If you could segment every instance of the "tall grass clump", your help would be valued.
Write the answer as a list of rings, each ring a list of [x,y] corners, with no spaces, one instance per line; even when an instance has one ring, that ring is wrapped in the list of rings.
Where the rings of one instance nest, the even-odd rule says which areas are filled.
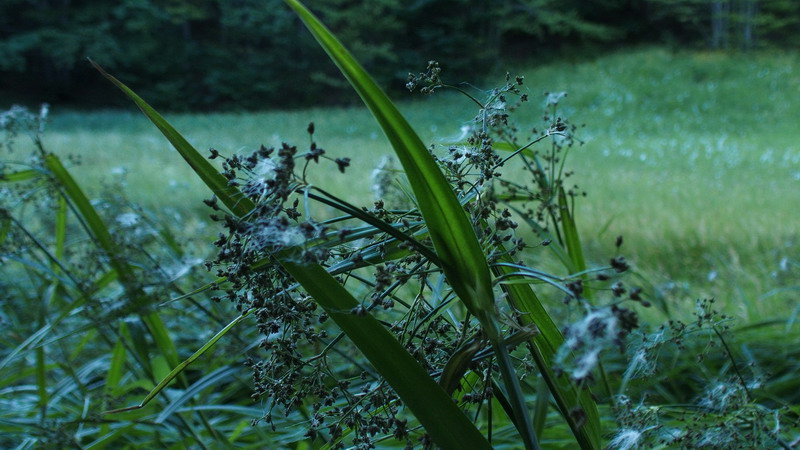
[[[174,127],[123,82],[94,66],[142,110],[209,189],[210,219],[219,232],[204,266],[213,276],[203,280],[175,236],[156,222],[148,233],[123,229],[145,221],[141,212],[106,213],[88,198],[67,167],[44,148],[40,128],[31,127],[36,150],[25,168],[3,170],[4,183],[40,182],[7,198],[20,199],[3,206],[5,255],[36,289],[38,323],[12,351],[4,351],[2,365],[33,363],[35,368],[3,381],[24,418],[2,422],[7,429],[25,436],[30,445],[55,442],[65,445],[242,445],[329,448],[422,447],[460,448],[576,446],[589,449],[752,442],[762,446],[791,446],[792,403],[785,408],[762,391],[758,370],[733,349],[729,319],[714,309],[712,301],[699,301],[691,322],[675,318],[659,329],[640,325],[639,309],[654,306],[669,315],[669,310],[624,276],[632,266],[621,254],[622,236],[603,265],[588,264],[575,218],[575,203],[583,194],[564,162],[575,145],[577,128],[558,112],[564,93],[546,93],[541,124],[517,124],[514,113],[532,100],[523,77],[507,75],[502,87],[483,93],[448,84],[434,60],[423,73],[409,76],[407,88],[427,95],[443,89],[459,90],[478,112],[458,140],[428,148],[394,105],[338,40],[298,1],[286,0],[362,99],[392,145],[398,165],[387,161],[375,171],[375,201],[332,194],[326,187],[331,177],[352,178],[351,164],[358,154],[338,155],[318,140],[314,123],[308,124],[306,142],[260,147],[241,155],[213,148],[203,157]],[[53,205],[55,219],[39,211],[34,222],[23,220],[33,195],[45,196],[36,204]],[[242,395],[239,367],[250,367],[253,392]],[[86,242],[89,255],[68,253],[68,237]],[[52,331],[61,321],[78,321],[65,335]],[[185,270],[164,271],[167,258],[181,260]],[[63,399],[58,378],[70,379],[69,402]],[[559,263],[556,273],[536,266],[544,258]],[[83,346],[91,347],[97,358],[71,356]],[[688,374],[706,380],[693,384],[677,377]],[[192,338],[179,347],[173,339],[188,333]],[[83,339],[76,350],[62,347],[73,339]],[[63,348],[55,365],[51,345]],[[88,345],[98,335],[106,345]],[[234,318],[223,321],[220,314],[235,312]],[[699,358],[710,363],[694,371]]]
[[[136,402],[186,356],[180,346],[200,346],[209,337],[208,327],[223,327],[228,313],[213,305],[190,299],[178,305],[166,305],[164,300],[186,294],[189,288],[202,282],[194,268],[202,262],[196,242],[171,224],[127,201],[116,185],[104,201],[91,201],[69,170],[75,161],[63,161],[45,150],[43,134],[47,117],[46,106],[37,115],[17,106],[1,115],[4,159],[0,168],[0,256],[4,297],[1,310],[3,325],[11,331],[3,334],[0,358],[2,417],[0,424],[0,444],[4,447],[100,447],[109,445],[158,446],[165,442],[188,445],[226,441],[232,443],[254,441],[280,446],[281,436],[236,428],[256,416],[250,406],[237,400],[245,390],[238,358],[220,354],[208,359],[203,371],[185,371],[168,392],[162,392],[150,407],[108,420],[101,412]],[[233,334],[229,337],[243,346],[247,337]]]

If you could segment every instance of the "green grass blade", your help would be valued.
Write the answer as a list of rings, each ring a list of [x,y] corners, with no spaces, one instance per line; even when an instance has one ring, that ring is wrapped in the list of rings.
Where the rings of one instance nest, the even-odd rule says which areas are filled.
[[[350,293],[319,265],[301,265],[283,260],[282,265],[325,310],[329,315],[387,381],[413,413],[436,443],[443,448],[490,448],[488,442],[450,397],[428,374],[393,335],[371,315],[360,316],[349,312],[360,304]]]
[[[118,413],[142,408],[145,406],[168,385],[174,380],[192,363],[210,349],[227,333],[240,322],[250,314],[249,310],[236,318],[227,325],[214,336],[210,339],[199,349],[188,358],[173,368],[158,384],[158,385],[147,394],[140,404],[130,407],[108,411],[107,410],[106,414]]]
[[[544,377],[543,377],[538,380],[536,391],[536,399],[534,421],[534,429],[540,441],[546,425],[547,413],[549,406],[549,399],[551,395],[546,381]]]
[[[469,219],[449,184],[420,138],[396,107],[358,62],[312,13],[296,0],[284,0],[294,10],[360,96],[377,121],[393,147],[405,171],[418,202],[419,208],[426,223],[442,268],[450,284],[471,312],[490,328],[487,333],[493,333],[490,322],[495,315],[490,273],[483,253]]]
[[[64,193],[66,197],[70,199],[92,235],[96,244],[103,250],[109,259],[110,266],[116,271],[130,301],[136,303],[146,299],[146,295],[137,283],[136,278],[131,268],[121,255],[108,229],[80,187],[58,158],[52,154],[47,154],[44,159],[44,163]],[[177,352],[162,321],[156,313],[149,313],[141,317],[153,336],[157,345],[169,363],[174,365],[178,363]]]
[[[142,316],[142,319],[161,353],[165,358],[168,364],[173,365],[177,364],[179,360],[177,350],[160,315],[154,312],[151,312]]]
[[[411,236],[403,232],[390,224],[385,222],[347,202],[319,188],[315,187],[313,189],[321,193],[326,197],[322,197],[308,193],[308,197],[334,207],[355,217],[368,224],[369,224],[401,241],[406,242],[414,247],[424,256],[433,262],[438,264],[438,258],[433,252]]]
[[[570,210],[568,199],[562,186],[558,193],[558,198],[561,221],[565,244],[570,257],[578,274],[586,271],[587,265],[584,256],[582,246],[574,216],[573,211]],[[601,360],[598,364],[598,369],[606,397],[610,398],[613,394],[604,365]],[[593,299],[594,295],[592,289],[587,289],[583,295],[590,303]],[[580,278],[587,279],[584,273]]]
[[[214,166],[204,157],[173,127],[154,109],[133,91],[114,77],[106,72],[98,65],[90,60],[91,64],[105,77],[126,94],[141,110],[145,115],[160,131],[213,192],[234,215],[241,217],[250,212],[254,207],[253,202],[234,187],[228,186],[228,180],[216,170]]]
[[[127,324],[127,326],[119,330],[121,336],[128,344],[128,348],[132,356],[138,363],[143,370],[149,374],[155,374],[154,363],[150,358],[150,347],[146,338],[147,331],[143,323],[134,321]]]
[[[137,423],[134,423],[123,427],[117,428],[110,432],[103,434],[94,441],[90,443],[84,448],[88,450],[98,450],[103,449],[110,445],[120,438],[125,437],[131,437],[131,431],[135,431]]]
[[[39,171],[33,169],[29,169],[20,171],[8,173],[0,173],[0,182],[7,182],[11,183],[16,182],[26,181],[37,178],[42,175]]]
[[[58,208],[56,213],[55,232],[55,246],[54,257],[59,261],[64,260],[64,254],[66,239],[67,216],[68,208],[66,200],[63,196],[58,196]],[[54,264],[52,269],[56,271],[60,268]]]
[[[6,356],[0,363],[0,372],[18,355],[27,349],[27,348],[35,346],[39,342],[49,333],[52,328],[52,324],[46,324],[34,333],[28,337],[10,352]]]
[[[51,268],[56,275],[61,270],[61,264],[57,262],[63,260],[66,238],[66,232],[67,212],[68,206],[66,200],[63,196],[59,196],[56,212],[54,232],[55,242],[54,259],[51,263]],[[39,398],[40,420],[43,424],[46,419],[49,400],[49,396],[47,388],[47,375],[46,371],[47,361],[47,348],[44,346],[39,346],[35,348],[36,364],[36,376]],[[58,291],[60,282],[58,277],[54,277],[47,291],[46,300],[42,302],[40,313],[40,327],[42,327],[47,323],[49,306],[55,299],[59,298]]]
[[[578,272],[569,254],[552,234],[540,225],[532,218],[525,214],[519,209],[512,205],[508,205],[509,208],[520,216],[532,229],[541,239],[549,240],[548,249],[553,252],[569,273],[574,273]]]
[[[118,275],[114,269],[112,268],[97,278],[88,290],[89,294],[95,293],[106,287],[118,279]]]
[[[8,234],[11,228],[12,222],[7,213],[0,212],[0,244],[3,244],[8,236]]]
[[[66,234],[67,214],[68,206],[66,200],[63,196],[59,196],[56,213],[54,233],[55,239],[55,247],[54,254],[55,260],[50,264],[54,273],[59,273],[62,264],[55,262],[64,260],[64,255],[66,239]],[[46,346],[36,347],[37,383],[39,389],[41,416],[41,420],[44,421],[47,415],[48,394],[47,390],[46,363]],[[43,303],[42,309],[41,326],[45,323],[49,303],[54,303],[53,300],[59,298],[59,293],[60,283],[58,278],[54,278],[49,289],[51,301]]]
[[[483,348],[484,343],[477,339],[465,344],[453,353],[446,364],[439,379],[439,383],[445,390],[448,394],[452,394],[459,386],[463,377],[469,369],[473,361],[473,357]]]
[[[47,356],[45,347],[38,347],[35,351],[35,360],[36,380],[38,399],[38,404],[40,411],[40,422],[44,423],[47,417],[47,411],[49,399],[49,396],[47,388]],[[41,318],[40,324],[44,323],[44,317]]]
[[[134,280],[133,275],[127,265],[119,256],[114,242],[106,226],[80,187],[58,158],[52,154],[47,154],[44,159],[45,165],[63,191],[66,197],[70,199],[85,222],[95,241],[110,259],[111,266],[117,271],[124,284],[131,284]]]
[[[601,448],[600,441],[600,424],[597,406],[588,389],[578,390],[575,386],[566,376],[556,377],[552,370],[551,363],[563,342],[563,336],[529,285],[521,284],[504,284],[503,289],[507,292],[513,307],[522,313],[520,317],[524,324],[533,324],[538,328],[540,333],[532,339],[534,350],[533,355],[540,372],[547,382],[551,392],[562,415],[567,422],[581,447],[585,449],[592,449]],[[570,414],[570,410],[578,405],[586,414],[586,423],[581,426],[577,424]],[[514,271],[511,267],[497,265],[495,269],[500,276]]]
[[[114,392],[122,378],[127,352],[122,339],[120,337],[115,344],[112,353],[111,359],[106,377],[104,389],[107,396],[113,396]],[[124,321],[119,326],[121,327],[125,327]]]
[[[586,265],[580,240],[576,224],[568,203],[567,197],[563,188],[559,188],[558,196],[560,215],[565,243],[569,256],[573,263],[576,272],[581,272],[586,270]]]
[[[188,388],[178,397],[165,407],[155,420],[155,423],[160,424],[166,420],[182,406],[189,401],[200,392],[239,371],[239,368],[227,366],[216,370],[205,376],[193,384]]]

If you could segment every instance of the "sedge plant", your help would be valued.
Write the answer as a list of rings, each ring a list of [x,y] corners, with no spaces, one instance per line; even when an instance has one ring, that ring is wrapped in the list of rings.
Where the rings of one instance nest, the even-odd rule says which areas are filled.
[[[288,1],[370,110],[388,138],[408,180],[409,210],[387,210],[380,200],[373,209],[359,208],[311,183],[306,177],[306,165],[324,160],[324,151],[313,140],[313,125],[309,127],[311,146],[305,154],[287,143],[276,149],[263,147],[246,156],[225,156],[212,149],[211,158],[224,158],[221,174],[148,104],[115,78],[102,72],[143,110],[215,194],[207,203],[221,212],[212,216],[227,229],[219,238],[218,279],[211,288],[224,283],[226,295],[245,316],[255,314],[266,337],[261,345],[274,353],[264,362],[253,362],[258,393],[269,395],[271,407],[282,406],[288,411],[305,405],[308,394],[320,399],[311,406],[312,421],[307,436],[337,442],[344,433],[355,433],[355,442],[368,443],[377,432],[407,439],[407,421],[398,410],[405,404],[433,443],[448,448],[472,448],[490,443],[492,426],[487,437],[459,406],[496,399],[526,448],[538,448],[543,422],[532,417],[509,349],[526,340],[530,359],[545,381],[539,397],[551,396],[578,443],[585,448],[600,448],[599,415],[588,389],[555,370],[552,363],[564,340],[530,285],[543,280],[578,298],[579,291],[512,260],[527,245],[512,232],[516,225],[508,209],[498,208],[492,184],[509,157],[530,155],[531,172],[542,191],[526,199],[540,202],[539,213],[545,212],[556,228],[575,265],[579,255],[571,229],[565,191],[555,170],[548,175],[530,146],[552,135],[565,135],[567,125],[556,117],[544,132],[526,144],[510,141],[502,126],[507,124],[503,105],[508,95],[520,95],[521,77],[492,92],[487,102],[477,101],[481,110],[468,142],[452,147],[453,159],[444,160],[434,157],[390,100],[335,37],[300,2]],[[327,332],[308,325],[331,319],[375,369],[369,371],[380,389],[370,388],[370,406],[350,397],[349,381],[327,369],[328,352],[341,337],[328,341]],[[322,222],[310,217],[314,202],[330,207],[344,215]],[[321,354],[303,360],[296,349],[298,341],[324,348]],[[428,93],[438,86],[438,68],[434,65],[421,78]],[[470,373],[482,391],[453,397],[453,390],[475,390],[460,383]],[[368,304],[349,291],[354,279],[371,291]],[[340,387],[340,399],[323,394],[333,381]],[[309,368],[304,388],[297,392],[296,379]],[[413,288],[414,301],[401,299],[399,292]],[[364,268],[374,268],[374,283],[363,276]],[[180,366],[158,386],[162,389],[185,365]],[[347,158],[332,161],[345,173]],[[327,417],[337,417],[339,421],[323,429]],[[306,162],[301,175],[297,173],[297,160]],[[382,319],[373,309],[389,310]],[[558,167],[554,156],[547,167]],[[504,297],[509,300],[504,307],[497,302]],[[366,410],[372,418],[360,419]],[[497,151],[511,151],[502,158]],[[439,373],[439,384],[431,373]],[[425,299],[428,290],[435,298]]]

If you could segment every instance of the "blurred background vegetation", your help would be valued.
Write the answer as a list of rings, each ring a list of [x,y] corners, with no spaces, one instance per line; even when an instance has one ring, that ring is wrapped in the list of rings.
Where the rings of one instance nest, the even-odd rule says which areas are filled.
[[[6,0],[0,3],[0,100],[3,104],[47,102],[75,107],[120,106],[126,101],[99,79],[85,59],[89,56],[134,87],[156,107],[174,110],[259,110],[352,102],[354,97],[297,19],[279,0],[122,0],[107,2],[84,0]],[[540,60],[566,54],[585,54],[632,45],[653,44],[680,47],[747,49],[797,46],[800,42],[800,2],[793,0],[541,0],[477,1],[461,0],[314,0],[309,5],[379,81],[390,90],[402,89],[408,72],[420,70],[428,59],[440,60],[450,79],[475,81],[505,61]]]

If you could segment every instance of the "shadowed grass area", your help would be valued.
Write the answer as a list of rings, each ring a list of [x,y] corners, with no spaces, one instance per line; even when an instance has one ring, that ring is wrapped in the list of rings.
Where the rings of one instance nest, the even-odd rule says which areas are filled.
[[[786,309],[789,294],[778,292],[767,302],[751,301],[771,289],[770,280],[781,282],[796,265],[798,231],[800,195],[800,147],[797,143],[796,119],[800,114],[800,57],[794,53],[766,53],[740,54],[671,52],[661,49],[644,49],[613,54],[589,61],[559,62],[519,67],[511,72],[523,74],[534,106],[529,108],[530,128],[540,123],[539,99],[544,91],[566,91],[570,94],[560,105],[561,114],[586,126],[579,134],[587,144],[573,149],[568,164],[576,172],[572,180],[590,195],[578,204],[577,217],[592,261],[613,253],[613,239],[620,234],[626,236],[625,253],[665,295],[679,296],[681,283],[691,284],[691,296],[710,295],[735,306],[737,313],[754,320]],[[206,215],[201,202],[209,193],[138,111],[63,112],[56,105],[44,143],[59,155],[78,154],[83,163],[73,171],[91,184],[124,176],[132,199],[157,209],[169,186],[170,206],[185,216]],[[225,153],[240,152],[264,145],[307,141],[306,125],[315,120],[318,143],[334,157],[352,157],[355,176],[344,177],[330,170],[330,180],[323,180],[336,193],[369,192],[371,169],[391,150],[366,110],[353,107],[255,113],[187,114],[167,116],[199,150],[214,147]],[[473,108],[464,97],[438,94],[428,99],[400,99],[399,106],[426,142],[448,142],[443,137],[459,137],[458,123],[470,121]],[[355,203],[368,204],[372,199],[348,198]]]

